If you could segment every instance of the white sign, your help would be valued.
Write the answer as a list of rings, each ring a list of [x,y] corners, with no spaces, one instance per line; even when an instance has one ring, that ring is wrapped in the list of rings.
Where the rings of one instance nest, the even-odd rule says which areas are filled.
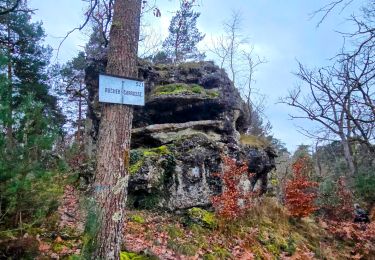
[[[144,82],[142,81],[124,78],[114,76],[106,75],[99,75],[99,102],[135,105],[144,106]]]

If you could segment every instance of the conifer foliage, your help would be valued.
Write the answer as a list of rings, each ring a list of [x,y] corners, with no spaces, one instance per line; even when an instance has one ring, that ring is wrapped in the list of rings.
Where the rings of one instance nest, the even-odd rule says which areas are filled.
[[[305,217],[309,215],[317,209],[314,204],[314,201],[317,196],[315,188],[319,185],[315,182],[309,181],[305,174],[304,174],[307,169],[307,159],[303,157],[298,159],[293,165],[293,178],[287,182],[285,192],[286,206],[292,216],[299,218]]]
[[[172,19],[169,28],[169,35],[163,44],[166,52],[170,58],[172,58],[175,63],[177,63],[188,60],[198,60],[204,58],[204,54],[200,53],[197,48],[197,44],[204,38],[204,34],[199,32],[196,26],[197,19],[201,14],[192,10],[194,5],[194,0],[182,0],[180,6],[180,10],[177,11],[175,15]]]
[[[61,126],[63,118],[57,106],[57,99],[49,93],[49,78],[47,72],[51,51],[49,47],[43,45],[44,33],[41,23],[31,23],[31,13],[28,9],[26,1],[18,1],[17,6],[15,0],[5,0],[5,6],[16,6],[12,11],[0,16],[0,206],[0,225],[17,226],[29,220],[42,219],[54,203],[51,199],[58,190],[52,186],[54,174],[51,169],[53,162],[52,150],[57,137],[61,132]]]

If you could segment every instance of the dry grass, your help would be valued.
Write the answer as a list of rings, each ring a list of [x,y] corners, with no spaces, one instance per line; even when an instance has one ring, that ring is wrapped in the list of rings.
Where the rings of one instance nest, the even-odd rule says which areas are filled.
[[[268,141],[265,138],[257,136],[251,135],[241,135],[240,138],[240,143],[251,147],[260,148],[264,148],[269,146],[270,145]]]

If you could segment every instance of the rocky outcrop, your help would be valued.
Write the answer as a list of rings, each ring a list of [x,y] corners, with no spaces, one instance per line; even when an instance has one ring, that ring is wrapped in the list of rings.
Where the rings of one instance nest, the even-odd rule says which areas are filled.
[[[222,172],[222,163],[221,156],[225,154],[235,158],[240,162],[248,164],[250,171],[255,173],[254,177],[248,181],[254,187],[258,179],[262,180],[261,190],[265,191],[267,183],[267,174],[274,166],[274,159],[275,155],[270,148],[250,144],[246,145],[241,144],[240,136],[246,132],[250,125],[249,111],[236,89],[225,73],[211,62],[201,62],[183,64],[176,66],[158,65],[152,66],[146,63],[140,67],[140,74],[146,81],[146,106],[135,108],[134,113],[132,139],[131,174],[129,181],[129,202],[132,206],[145,208],[156,207],[167,208],[171,210],[190,208],[198,206],[206,207],[211,205],[211,196],[219,194],[222,190],[221,178],[216,173]]]
[[[172,210],[183,209],[198,206],[210,206],[212,196],[219,194],[222,190],[222,182],[216,173],[222,173],[222,163],[221,156],[226,155],[236,158],[238,162],[248,164],[249,171],[255,173],[253,178],[247,181],[254,187],[257,180],[262,180],[261,191],[265,191],[267,187],[267,174],[274,166],[274,159],[275,155],[267,145],[256,142],[243,142],[243,136],[250,127],[250,112],[248,107],[241,98],[239,93],[224,71],[210,62],[198,62],[186,63],[178,65],[152,64],[145,62],[139,62],[139,78],[145,81],[146,102],[144,107],[134,107],[134,112],[130,164],[129,195],[128,200],[130,205],[136,207],[151,208],[160,207]],[[95,144],[100,116],[100,105],[97,101],[97,91],[94,87],[90,92],[91,101],[89,105],[89,115],[92,120],[88,122],[87,135],[91,137],[87,142],[86,150],[89,155],[95,154]],[[88,74],[87,79],[91,85],[97,84],[93,72]],[[103,66],[94,67],[97,74]]]

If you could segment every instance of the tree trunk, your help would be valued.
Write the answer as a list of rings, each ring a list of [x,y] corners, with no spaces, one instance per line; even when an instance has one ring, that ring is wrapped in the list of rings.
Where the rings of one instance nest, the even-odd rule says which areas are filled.
[[[354,176],[356,172],[356,168],[355,166],[353,157],[351,151],[350,146],[348,141],[344,135],[340,135],[341,139],[342,147],[343,145],[344,156],[347,162],[349,168],[350,176],[352,177]]]
[[[83,145],[82,136],[82,131],[81,133],[82,127],[82,95],[81,97],[82,91],[82,83],[80,83],[79,93],[80,93],[78,101],[78,112],[77,129],[77,139],[79,147],[79,150],[81,153]]]
[[[8,151],[12,151],[14,146],[13,133],[13,81],[12,60],[13,48],[11,40],[11,36],[10,23],[8,20],[7,28],[8,46],[8,62],[7,66],[8,88],[7,90],[8,94],[7,99],[8,103],[8,111],[6,127],[7,145],[7,147]]]
[[[97,170],[94,185],[99,227],[96,235],[95,244],[95,250],[92,259],[119,259],[120,248],[123,236],[126,198],[126,192],[128,181],[128,170],[130,143],[133,111],[130,106],[111,104],[104,104],[102,112],[102,117],[99,132],[98,154],[97,161]],[[113,75],[132,77],[137,77],[137,56],[139,33],[141,5],[141,0],[116,0],[114,4],[114,13],[112,25],[110,33],[110,40],[108,62],[106,72]]]

